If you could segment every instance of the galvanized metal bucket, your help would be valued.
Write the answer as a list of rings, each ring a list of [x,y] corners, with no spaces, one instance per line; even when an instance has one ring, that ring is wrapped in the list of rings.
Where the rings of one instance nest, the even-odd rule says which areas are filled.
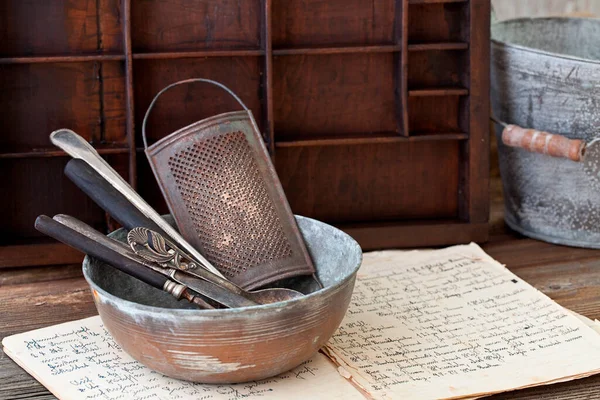
[[[571,18],[537,18],[503,21],[492,26],[491,60],[491,100],[495,117],[504,122],[538,130],[560,134],[572,139],[581,139],[587,142],[600,136],[600,20]],[[496,123],[500,169],[504,191],[506,223],[513,229],[527,236],[553,243],[581,247],[600,248],[600,192],[597,185],[584,171],[580,163],[529,152],[523,149],[508,147],[501,140],[502,126]]]

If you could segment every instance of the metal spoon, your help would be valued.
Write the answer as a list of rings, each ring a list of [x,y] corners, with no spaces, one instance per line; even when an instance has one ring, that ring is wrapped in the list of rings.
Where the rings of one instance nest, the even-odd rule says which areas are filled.
[[[203,268],[197,268],[192,259],[188,256],[180,252],[173,244],[158,233],[147,228],[140,227],[132,229],[128,234],[127,239],[132,250],[139,256],[149,261],[157,263],[167,267],[176,268],[218,285],[236,294],[261,304],[266,304],[298,298],[304,296],[302,293],[291,289],[283,288],[274,288],[251,291],[246,291],[230,281],[220,277]],[[185,284],[185,280],[181,282]]]

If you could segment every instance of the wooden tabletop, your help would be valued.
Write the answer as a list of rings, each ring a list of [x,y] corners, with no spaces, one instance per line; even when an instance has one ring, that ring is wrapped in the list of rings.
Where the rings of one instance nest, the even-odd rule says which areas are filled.
[[[496,203],[492,208],[490,229],[492,239],[482,247],[497,260],[507,265],[510,270],[549,296],[563,306],[592,319],[600,319],[600,250],[580,249],[553,245],[523,237],[507,229],[502,221],[501,205],[497,202],[498,196],[494,196]],[[0,339],[6,336],[77,319],[88,317],[97,314],[88,286],[82,277],[80,266],[60,266],[54,267],[0,270]],[[496,395],[489,399],[540,399],[567,400],[600,399],[600,376],[565,383]],[[0,399],[34,399],[38,400],[55,399],[45,388],[8,358],[4,353],[0,351]]]

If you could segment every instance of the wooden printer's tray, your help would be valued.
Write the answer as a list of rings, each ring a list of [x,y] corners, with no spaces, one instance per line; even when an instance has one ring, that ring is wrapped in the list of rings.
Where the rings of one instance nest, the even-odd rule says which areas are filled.
[[[0,0],[0,174],[0,267],[70,263],[80,261],[80,254],[43,237],[32,227],[37,214],[69,213],[101,229],[111,228],[111,220],[61,173],[69,157],[51,145],[47,136],[55,129],[68,127],[88,139],[139,192],[163,213],[167,211],[141,147],[140,122],[152,97],[167,84],[190,77],[217,79],[235,91],[256,115],[293,211],[340,226],[359,240],[364,249],[437,245],[486,240],[488,214],[489,0],[160,0],[80,0],[44,1]],[[148,124],[151,142],[181,127],[206,116],[239,109],[234,102],[210,87],[189,85],[170,91],[159,102]]]

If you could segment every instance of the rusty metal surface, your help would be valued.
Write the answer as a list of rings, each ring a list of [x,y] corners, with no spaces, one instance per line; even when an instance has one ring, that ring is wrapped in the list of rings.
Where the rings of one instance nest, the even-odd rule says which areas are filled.
[[[324,288],[301,298],[272,304],[232,309],[212,310],[193,310],[189,304],[177,302],[167,294],[143,284],[93,259],[86,258],[83,267],[84,275],[90,284],[95,302],[105,326],[128,354],[154,370],[175,378],[208,383],[228,383],[249,381],[273,376],[293,368],[309,358],[328,340],[341,322],[348,306],[362,257],[361,249],[351,237],[331,226],[312,219],[297,217],[297,221]],[[125,231],[121,230],[111,234],[119,240],[125,240]]]
[[[201,78],[195,78],[176,82],[162,89],[154,98],[147,110],[142,126],[142,133],[146,155],[170,210],[182,235],[229,279],[246,290],[256,289],[284,279],[300,276],[314,276],[314,267],[303,243],[285,194],[252,114],[242,101],[229,88],[218,82]],[[188,83],[203,83],[217,86],[233,97],[245,111],[227,113],[204,119],[181,129],[148,146],[146,131],[148,116],[160,96],[171,88]]]
[[[541,18],[506,21],[492,26],[491,90],[493,111],[498,120],[532,129],[560,134],[572,139],[580,139],[589,142],[600,135],[600,48],[594,38],[600,37],[600,20],[569,18]],[[583,247],[600,248],[600,190],[591,177],[585,173],[583,164],[509,147],[501,143],[502,126],[495,124],[499,145],[499,160],[505,199],[505,220],[510,227],[528,236],[553,243]]]
[[[300,238],[288,204],[259,133],[254,130],[247,112],[242,111],[223,114],[200,121],[172,134],[148,148],[147,153],[168,205],[184,237],[193,245],[230,280],[246,289],[254,289],[284,278],[301,275],[312,275],[314,271],[309,257]]]

